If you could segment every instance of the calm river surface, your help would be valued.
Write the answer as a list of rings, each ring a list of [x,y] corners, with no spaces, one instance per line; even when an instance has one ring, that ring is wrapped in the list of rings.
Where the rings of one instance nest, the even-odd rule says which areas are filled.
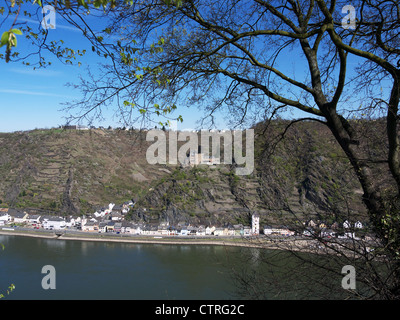
[[[252,250],[247,248],[237,248],[218,246],[138,244],[59,240],[0,235],[0,241],[5,247],[0,253],[0,292],[4,293],[10,283],[14,284],[16,288],[6,299],[238,299],[232,295],[234,289],[230,269],[230,262],[234,259],[239,258],[242,250]],[[46,274],[41,272],[44,265],[54,266],[56,273],[56,289],[43,290],[41,283]]]
[[[4,294],[10,284],[15,284],[15,289],[6,299],[35,300],[67,299],[82,300],[208,300],[249,299],[246,295],[238,296],[238,291],[242,293],[248,289],[254,294],[249,298],[265,299],[310,299],[317,298],[330,299],[338,297],[342,298],[341,277],[327,277],[323,273],[320,278],[310,278],[319,274],[308,265],[299,264],[293,257],[282,251],[239,247],[199,245],[141,244],[47,239],[8,235],[0,235],[0,244],[4,244],[4,250],[0,250],[0,293]],[[48,277],[47,271],[42,274],[42,268],[48,265],[55,267],[55,289],[42,289],[42,280]],[[245,275],[246,282],[235,282],[233,274]],[[325,263],[332,265],[329,257],[313,256],[314,260],[328,259]],[[339,296],[332,293],[339,288]],[[340,272],[341,265],[335,267]],[[242,284],[246,290],[240,290]],[[266,260],[268,264],[259,263]],[[306,289],[307,285],[311,290]]]

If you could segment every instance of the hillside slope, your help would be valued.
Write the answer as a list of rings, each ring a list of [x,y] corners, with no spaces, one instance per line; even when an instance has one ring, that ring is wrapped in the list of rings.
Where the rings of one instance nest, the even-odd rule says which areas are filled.
[[[78,214],[93,213],[95,208],[132,199],[138,200],[129,217],[134,220],[154,221],[165,220],[175,223],[179,221],[222,224],[229,223],[249,223],[249,213],[256,212],[260,214],[262,223],[284,223],[288,220],[316,218],[328,222],[343,219],[350,214],[364,216],[365,209],[361,202],[361,188],[346,158],[326,127],[318,123],[305,122],[289,128],[283,139],[276,139],[286,123],[275,123],[265,134],[261,134],[263,127],[256,128],[255,149],[255,169],[250,176],[235,176],[233,165],[202,165],[184,168],[180,166],[149,164],[146,159],[146,150],[151,143],[146,141],[146,132],[99,130],[81,131],[54,129],[0,134],[0,205],[21,208],[37,208],[65,214]]]

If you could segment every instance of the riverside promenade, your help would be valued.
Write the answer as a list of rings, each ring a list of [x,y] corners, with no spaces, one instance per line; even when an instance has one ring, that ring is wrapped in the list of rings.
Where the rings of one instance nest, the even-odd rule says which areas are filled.
[[[309,239],[301,239],[293,237],[287,238],[276,238],[272,239],[264,236],[250,237],[206,236],[202,237],[178,236],[161,236],[139,235],[108,234],[100,233],[91,233],[80,231],[75,231],[57,232],[45,230],[38,230],[27,228],[0,228],[0,235],[9,235],[31,237],[60,240],[85,241],[112,242],[142,244],[154,244],[177,245],[208,245],[229,246],[254,248],[273,249],[303,251],[308,251],[313,245],[313,240]]]

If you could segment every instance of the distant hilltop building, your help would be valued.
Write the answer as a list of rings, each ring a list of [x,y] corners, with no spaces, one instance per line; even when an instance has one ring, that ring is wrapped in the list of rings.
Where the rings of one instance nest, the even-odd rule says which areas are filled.
[[[200,153],[193,151],[191,151],[189,157],[188,156],[189,164],[189,165],[193,165],[204,164],[211,165],[220,164],[220,159],[213,156],[205,156],[205,154],[204,153]]]
[[[63,129],[68,130],[89,130],[89,128],[85,126],[79,125],[67,125],[63,126]]]
[[[204,154],[201,150],[201,145],[200,147],[199,145],[197,153],[196,151],[190,151],[187,155],[187,157],[185,161],[184,166],[193,166],[201,164],[212,165],[220,164],[220,158],[216,158],[216,157]]]

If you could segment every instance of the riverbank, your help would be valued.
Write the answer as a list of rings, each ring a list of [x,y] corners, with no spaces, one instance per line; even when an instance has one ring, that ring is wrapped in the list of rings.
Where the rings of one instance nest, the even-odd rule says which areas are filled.
[[[109,235],[89,233],[82,234],[76,233],[72,233],[57,235],[55,233],[33,230],[19,230],[10,228],[10,230],[0,229],[0,235],[9,235],[40,238],[59,240],[82,241],[111,242],[125,243],[142,244],[184,245],[207,245],[228,246],[258,248],[303,251],[309,251],[311,245],[310,240],[300,239],[269,239],[265,237],[231,238],[202,237],[198,239],[192,238],[185,238],[174,236],[164,237],[142,236],[127,236]]]

